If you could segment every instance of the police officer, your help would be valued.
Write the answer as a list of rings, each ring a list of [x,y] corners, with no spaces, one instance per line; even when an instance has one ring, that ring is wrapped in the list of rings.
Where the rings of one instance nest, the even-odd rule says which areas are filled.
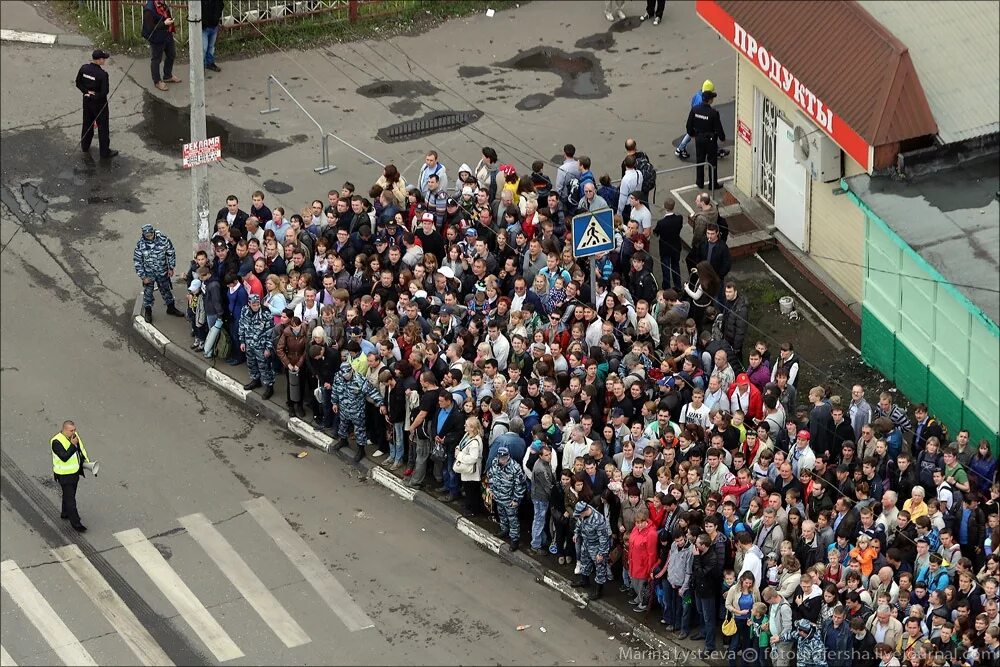
[[[73,421],[68,420],[63,423],[61,431],[53,436],[51,440],[52,461],[54,477],[61,487],[62,495],[62,509],[60,518],[69,520],[74,529],[81,533],[88,529],[81,522],[76,502],[76,495],[79,479],[84,476],[83,462],[89,462],[86,449]]]
[[[264,386],[265,390],[263,398],[268,399],[273,393],[273,387],[275,379],[274,370],[269,358],[274,353],[272,335],[273,317],[268,310],[261,307],[260,297],[252,293],[248,298],[248,303],[242,310],[238,325],[239,341],[241,350],[246,353],[250,382],[244,385],[244,389],[251,390]]]
[[[101,158],[111,158],[119,154],[118,150],[110,150],[110,137],[108,100],[109,90],[109,76],[103,68],[110,56],[107,52],[101,49],[95,49],[92,53],[92,62],[82,65],[76,78],[76,86],[83,95],[83,120],[81,140],[82,152],[89,153],[96,123],[99,134],[99,150]]]
[[[712,107],[717,94],[713,91],[704,91],[702,95],[702,102],[691,108],[686,125],[686,132],[695,139],[697,168],[696,177],[696,186],[700,189],[704,188],[704,161],[712,166],[712,172],[710,176],[712,184],[710,189],[715,190],[719,188],[717,163],[719,150],[718,142],[726,139],[719,112]]]
[[[607,520],[602,513],[597,512],[592,506],[580,500],[574,507],[573,515],[577,521],[573,539],[577,552],[581,571],[579,580],[572,583],[570,587],[581,588],[594,584],[587,596],[590,600],[599,599],[602,595],[604,585],[609,577],[610,570],[611,530]]]

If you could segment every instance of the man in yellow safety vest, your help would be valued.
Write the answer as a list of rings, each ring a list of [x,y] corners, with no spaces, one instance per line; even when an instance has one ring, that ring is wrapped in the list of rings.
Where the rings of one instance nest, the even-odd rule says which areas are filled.
[[[55,479],[60,485],[62,492],[62,511],[60,517],[68,520],[76,531],[82,533],[88,530],[81,522],[76,503],[76,495],[79,479],[84,476],[83,464],[89,460],[84,444],[73,421],[68,420],[63,423],[61,431],[52,437],[51,442],[53,471]]]

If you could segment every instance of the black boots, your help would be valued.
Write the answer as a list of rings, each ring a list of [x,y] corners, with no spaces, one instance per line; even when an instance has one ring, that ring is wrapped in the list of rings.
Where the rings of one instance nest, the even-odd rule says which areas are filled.
[[[143,313],[144,320],[148,323],[152,323],[152,311],[151,307],[145,307]]]
[[[595,582],[591,591],[588,593],[587,598],[590,600],[596,600],[601,598],[603,593],[603,588],[604,584],[598,583]]]
[[[589,576],[585,575],[580,575],[578,579],[570,584],[572,588],[584,588],[590,586],[590,580]]]
[[[251,381],[242,387],[246,390],[252,390],[258,388],[262,386],[261,380],[257,378],[251,378]]]
[[[356,463],[360,462],[365,456],[364,447],[362,444],[358,443],[357,449],[355,453],[353,458],[353,462]]]
[[[184,313],[180,311],[176,308],[174,304],[169,304],[166,309],[167,314],[177,317],[185,317]]]
[[[273,384],[269,385],[265,385],[265,388],[262,394],[262,399],[266,400],[270,399],[274,393],[274,389]]]
[[[347,446],[347,438],[337,438],[334,442],[332,449],[335,452]]]

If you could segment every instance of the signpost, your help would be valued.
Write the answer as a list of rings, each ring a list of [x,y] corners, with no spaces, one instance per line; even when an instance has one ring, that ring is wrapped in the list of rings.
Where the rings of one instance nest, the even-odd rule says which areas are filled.
[[[573,238],[573,253],[576,258],[587,257],[614,250],[614,212],[610,207],[598,210],[581,212],[571,219]],[[590,261],[590,283],[593,297],[596,301],[597,294],[596,277],[596,265],[595,261]]]

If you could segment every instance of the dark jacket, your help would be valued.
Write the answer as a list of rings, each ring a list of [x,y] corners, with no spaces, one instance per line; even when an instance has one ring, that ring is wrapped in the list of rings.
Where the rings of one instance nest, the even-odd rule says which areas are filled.
[[[429,430],[432,440],[437,437],[442,437],[444,440],[444,447],[446,452],[452,452],[461,440],[464,433],[464,413],[458,408],[457,404],[453,404],[451,411],[445,420],[440,430],[437,427],[437,414],[428,417],[429,425]]]
[[[212,275],[205,285],[205,290],[204,294],[206,315],[211,315],[224,318],[228,308],[228,304],[224,302],[221,283]]]
[[[148,0],[143,9],[143,19],[141,33],[144,38],[151,44],[163,44],[173,39],[173,31],[164,22],[164,18],[160,16],[154,6],[154,0]],[[169,6],[165,4],[168,17],[172,17]]]
[[[324,357],[321,359],[314,359],[311,355],[311,350],[315,343],[310,343],[307,347],[306,365],[312,376],[316,379],[320,386],[325,383],[333,383],[334,376],[341,364],[341,355],[339,351],[328,345],[322,345],[325,349]]]
[[[651,304],[655,303],[656,297],[657,287],[655,279],[647,267],[645,265],[643,269],[633,275],[630,281],[629,290],[632,297],[633,301],[644,300]]]
[[[743,347],[748,325],[748,305],[745,297],[738,293],[735,300],[724,302],[722,331],[724,337],[732,346],[739,355]]]
[[[246,225],[249,215],[241,209],[238,209],[234,220],[230,227],[234,232],[230,235],[235,239],[246,239],[247,230]],[[217,213],[216,220],[224,220],[228,219],[228,208],[224,207]]]
[[[694,583],[695,593],[698,597],[705,598],[717,597],[723,574],[723,563],[715,549],[710,549],[704,554],[696,554],[693,559],[692,566],[692,579]]]
[[[679,257],[681,252],[681,232],[684,224],[683,217],[676,213],[672,213],[665,216],[658,221],[653,230],[654,235],[658,237],[659,241],[659,249],[661,257],[670,256]]]
[[[219,26],[222,17],[224,6],[224,0],[202,0],[202,24],[204,28],[214,28]]]
[[[708,260],[720,278],[724,280],[732,268],[732,262],[730,250],[725,242],[719,239],[714,245],[710,259],[708,253],[710,244],[706,241],[696,246],[690,251],[687,261],[691,267],[704,260]]]

